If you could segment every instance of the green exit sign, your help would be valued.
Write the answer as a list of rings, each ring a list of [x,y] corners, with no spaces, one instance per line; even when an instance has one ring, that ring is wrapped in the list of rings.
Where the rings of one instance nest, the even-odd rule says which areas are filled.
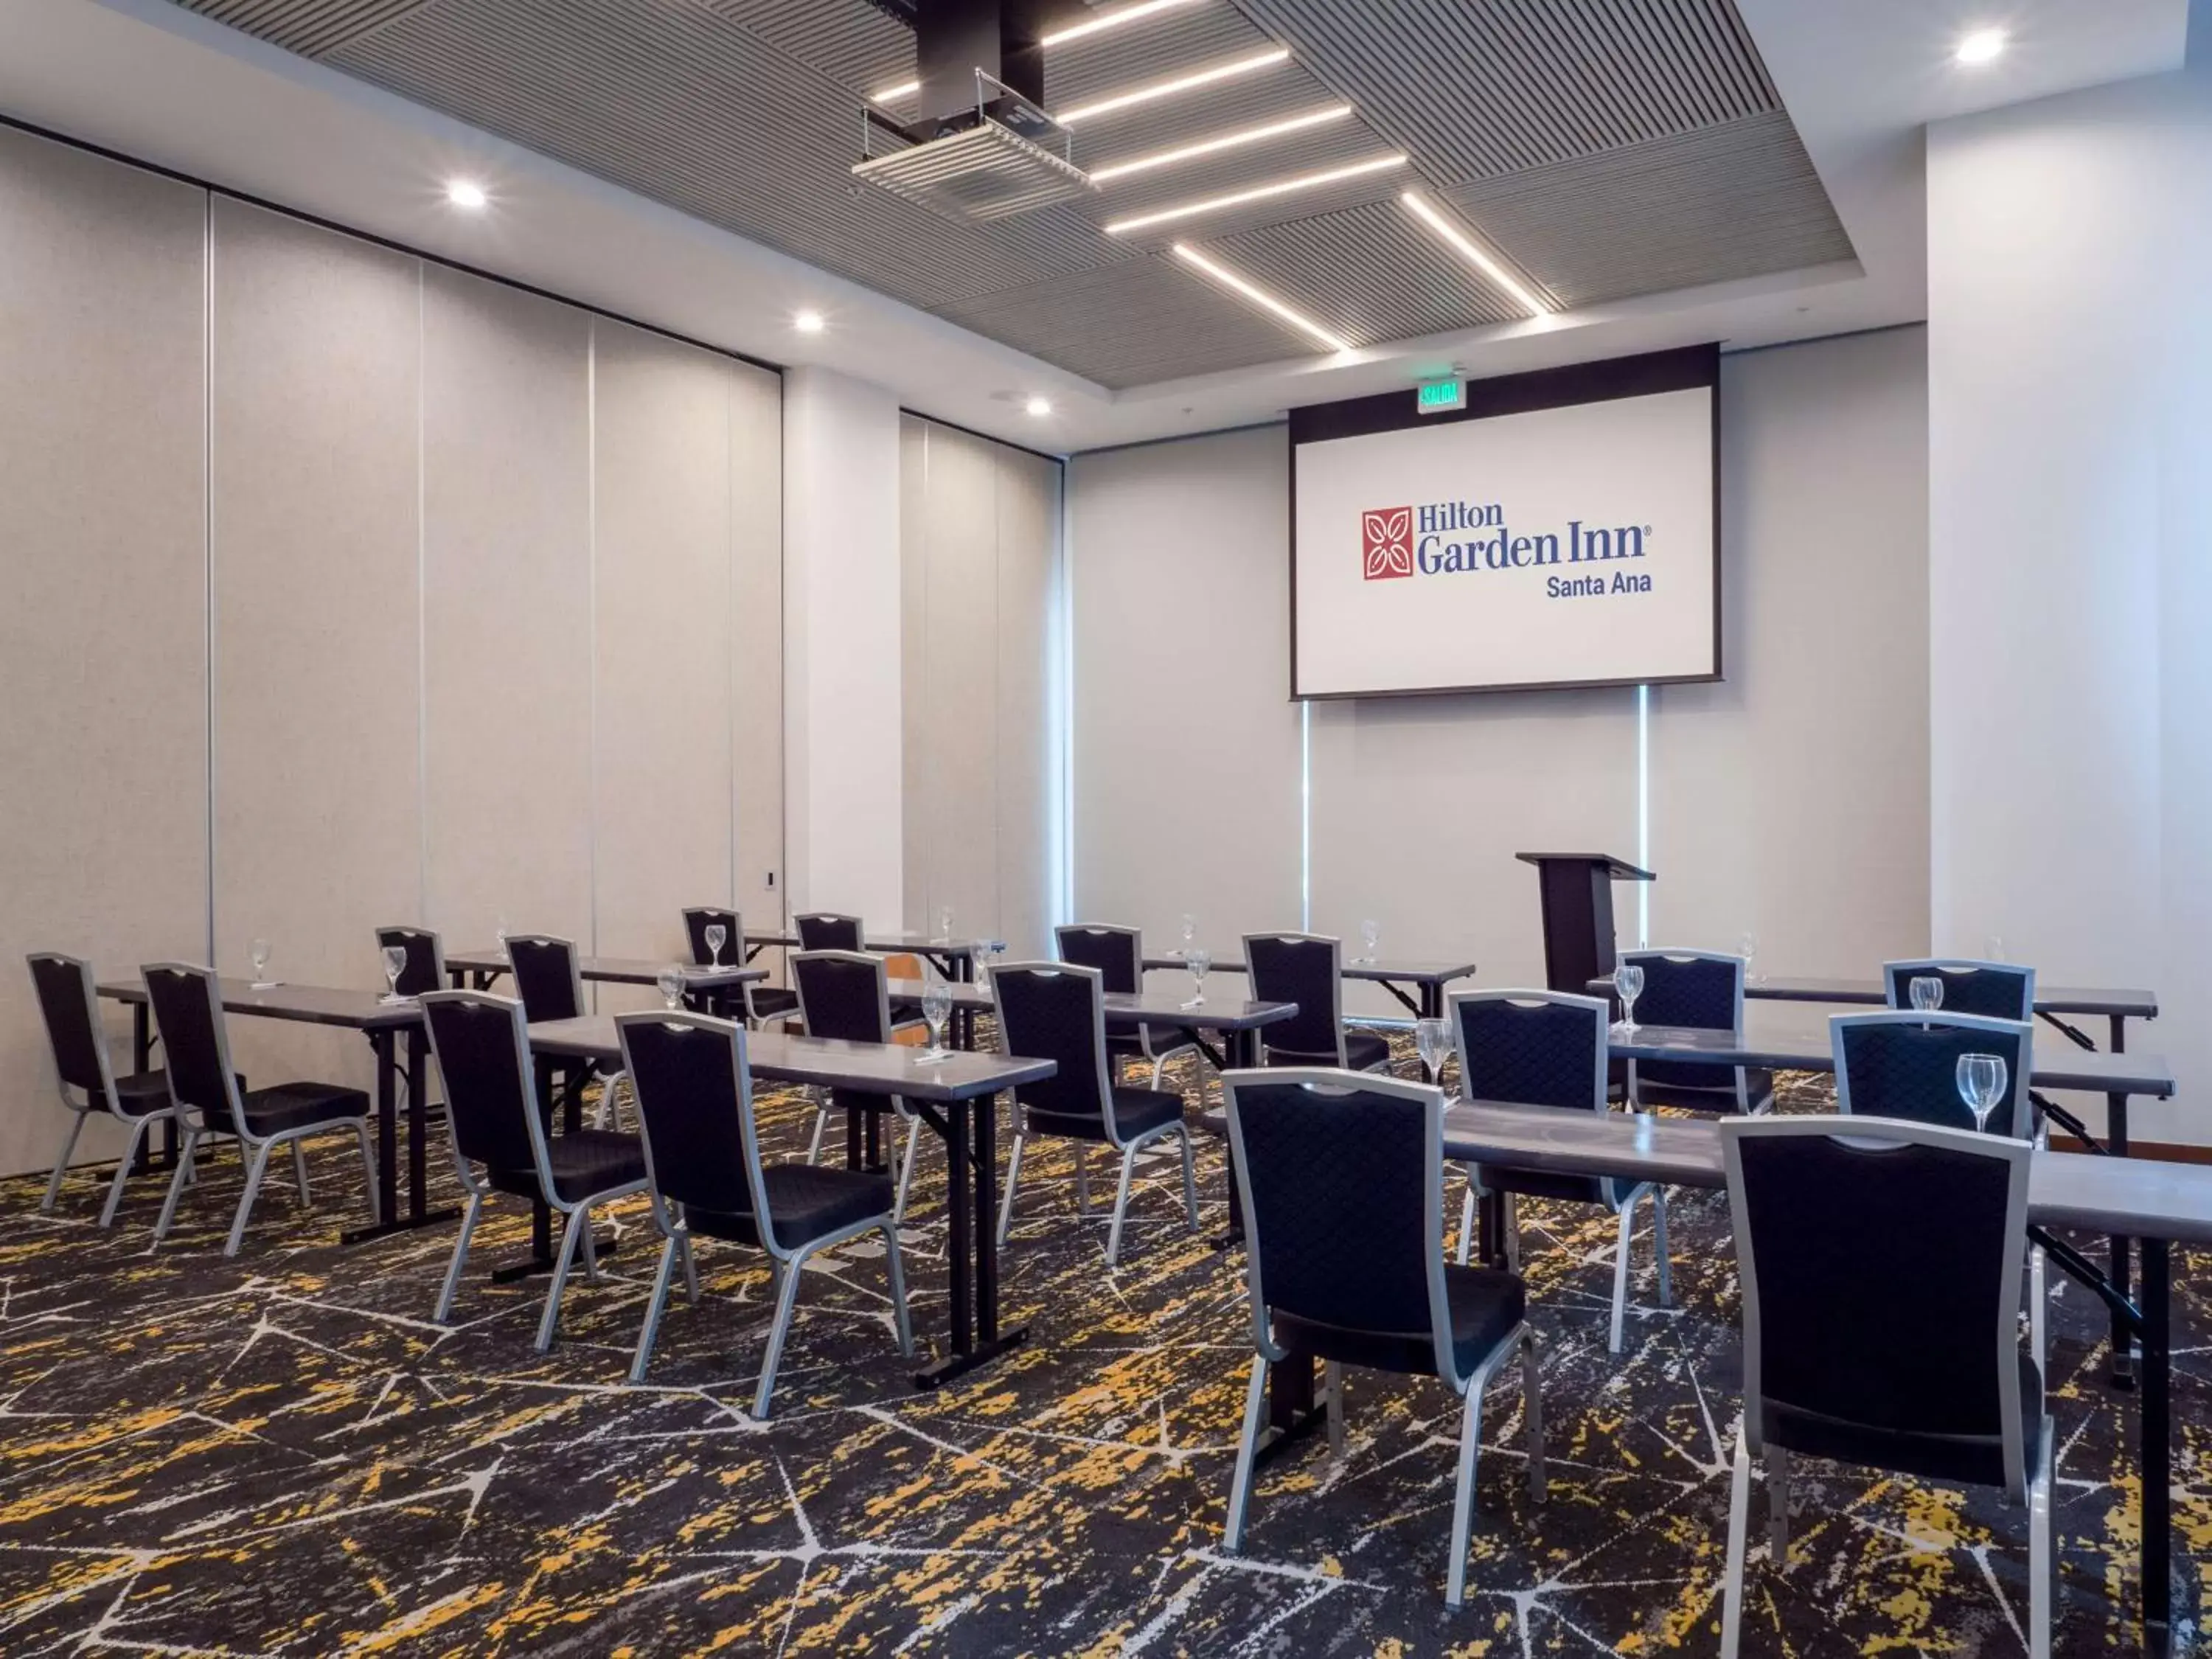
[[[1417,389],[1417,410],[1424,415],[1461,410],[1466,406],[1464,380],[1458,377],[1422,382]]]

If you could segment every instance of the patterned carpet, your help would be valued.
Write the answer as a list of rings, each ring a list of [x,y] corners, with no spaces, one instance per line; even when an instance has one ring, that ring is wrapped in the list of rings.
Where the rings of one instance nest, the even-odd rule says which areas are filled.
[[[855,1244],[808,1276],[769,1423],[746,1414],[768,1321],[760,1258],[728,1245],[702,1251],[702,1304],[672,1302],[647,1387],[623,1383],[653,1258],[635,1208],[599,1285],[574,1284],[552,1354],[530,1347],[544,1280],[495,1288],[488,1267],[522,1250],[527,1210],[498,1200],[448,1329],[429,1322],[450,1228],[340,1250],[336,1229],[362,1217],[358,1165],[335,1151],[317,1162],[313,1212],[273,1177],[240,1257],[219,1254],[240,1173],[227,1153],[187,1199],[171,1243],[148,1253],[159,1186],[142,1181],[112,1235],[96,1231],[99,1171],[72,1178],[54,1217],[37,1215],[38,1182],[0,1182],[0,1654],[342,1655],[1232,1654],[1515,1655],[1713,1650],[1739,1363],[1733,1255],[1718,1196],[1680,1194],[1674,1209],[1677,1308],[1657,1310],[1644,1234],[1626,1354],[1605,1352],[1613,1227],[1594,1211],[1526,1206],[1527,1265],[1545,1352],[1551,1501],[1532,1506],[1522,1478],[1519,1389],[1508,1373],[1490,1396],[1467,1609],[1443,1607],[1457,1412],[1436,1383],[1352,1374],[1346,1455],[1316,1440],[1264,1472],[1243,1556],[1216,1550],[1249,1355],[1238,1261],[1185,1231],[1171,1154],[1135,1194],[1122,1267],[1103,1269],[1104,1215],[1076,1218],[1069,1153],[1048,1145],[1027,1162],[1003,1294],[1032,1345],[942,1394],[916,1395],[890,1337],[879,1245]],[[1803,1464],[1788,1572],[1771,1571],[1757,1528],[1747,1652],[2018,1654],[2026,1609],[2025,1512],[1963,1493]],[[2052,1407],[2059,1431],[2059,1653],[2134,1650],[2136,1488],[2130,1399],[2103,1388],[2095,1305],[2069,1286],[2054,1316]],[[2212,1553],[2212,1317],[2201,1260],[2177,1263],[2178,1535],[2185,1552]],[[921,1339],[942,1338],[941,1158],[927,1139],[908,1258]],[[763,1103],[780,1146],[795,1147],[811,1115],[791,1092]],[[1207,1230],[1223,1225],[1221,1152],[1201,1142]],[[1823,1085],[1796,1079],[1793,1104],[1821,1105]]]

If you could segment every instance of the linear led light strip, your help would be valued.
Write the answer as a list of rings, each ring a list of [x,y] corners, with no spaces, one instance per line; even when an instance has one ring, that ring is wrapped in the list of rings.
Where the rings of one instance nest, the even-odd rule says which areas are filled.
[[[1401,193],[1401,202],[1439,237],[1477,270],[1534,315],[1549,315],[1554,308],[1533,295],[1427,201],[1419,191],[1409,189]]]
[[[1054,112],[1052,118],[1063,127],[1110,112],[1130,107],[1256,71],[1286,61],[1291,55],[1288,47],[1278,47],[1251,56],[1114,95],[1073,109]]]
[[[1351,105],[1338,104],[1303,115],[1225,134],[1213,138],[1134,158],[1127,161],[1093,169],[1090,175],[1094,183],[1101,183],[1261,142],[1342,118],[1352,113]]]
[[[1048,49],[1104,33],[1161,12],[1194,3],[1196,0],[1140,0],[1138,3],[1042,36],[1038,45]],[[870,95],[870,101],[880,104],[896,101],[918,93],[921,84],[918,78],[884,88]]]
[[[1116,234],[1261,200],[1264,200],[1404,165],[1408,158],[1401,152],[1341,167],[1328,169],[1107,223],[1103,228],[1107,234]]]
[[[1218,283],[1239,294],[1316,340],[1333,352],[1351,351],[1351,345],[1265,290],[1181,241],[1172,245],[1173,253]]]

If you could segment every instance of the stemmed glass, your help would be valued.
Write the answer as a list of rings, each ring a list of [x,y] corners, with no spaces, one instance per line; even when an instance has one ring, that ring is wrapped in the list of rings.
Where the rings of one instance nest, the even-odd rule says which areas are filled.
[[[988,974],[992,963],[1001,947],[994,942],[984,941],[979,943],[972,956],[972,969],[973,982],[979,991],[988,993],[989,986]]]
[[[938,913],[938,930],[936,937],[937,942],[950,944],[953,937],[954,912],[950,905],[941,906]]]
[[[2004,940],[2002,935],[1993,933],[1986,936],[1984,948],[1984,960],[1998,963],[2006,962]]]
[[[1379,922],[1372,919],[1361,921],[1360,930],[1363,944],[1364,954],[1360,959],[1364,964],[1371,965],[1376,962],[1379,937]]]
[[[681,1006],[686,989],[687,980],[684,967],[677,964],[671,964],[659,969],[655,977],[655,984],[668,1011],[674,1012]],[[716,927],[710,927],[708,931],[710,948],[717,948],[718,943],[713,939],[713,934],[721,930]]]
[[[921,1006],[929,1037],[929,1044],[920,1058],[927,1061],[937,1062],[946,1059],[951,1052],[943,1044],[942,1036],[951,1007],[951,986],[933,966],[927,969]]]
[[[1193,913],[1184,913],[1180,918],[1180,936],[1182,952],[1186,957],[1194,945],[1196,928],[1196,918]]]
[[[1955,1069],[1956,1085],[1962,1099],[1974,1115],[1978,1131],[1986,1132],[1989,1116],[2005,1092],[2008,1077],[2007,1063],[2002,1056],[1986,1054],[1966,1054],[1958,1058]]]
[[[1739,953],[1745,962],[1745,975],[1747,982],[1756,985],[1762,982],[1755,971],[1758,945],[1757,938],[1753,933],[1747,931],[1739,939]]]
[[[1644,985],[1644,970],[1640,964],[1625,963],[1617,966],[1613,978],[1615,988],[1623,1004],[1623,1019],[1620,1026],[1624,1032],[1633,1032],[1637,1028],[1633,1013],[1634,1005]]]
[[[703,938],[709,950],[713,967],[719,970],[720,967],[720,952],[729,938],[726,924],[720,922],[708,922],[703,929]]]
[[[1420,1061],[1431,1085],[1441,1087],[1443,1064],[1449,1049],[1449,1024],[1442,1018],[1424,1018],[1417,1020],[1415,1026],[1415,1041]]]
[[[1910,1005],[1915,1012],[1931,1012],[1940,1009],[1943,1001],[1944,982],[1938,975],[1915,975],[1909,981],[1908,992]]]
[[[1187,948],[1184,953],[1185,964],[1194,981],[1194,996],[1181,1006],[1188,1008],[1204,1006],[1204,980],[1212,964],[1210,951],[1199,948]]]
[[[253,939],[249,945],[249,957],[252,975],[252,988],[260,990],[273,988],[275,981],[269,980],[267,967],[271,953],[270,942],[264,939]]]
[[[511,967],[511,959],[508,945],[509,931],[506,916],[502,914],[497,918],[495,938],[498,955],[502,962],[507,963]]]
[[[404,945],[385,945],[381,950],[381,963],[387,980],[387,993],[380,1000],[386,1004],[397,1004],[403,1000],[397,989],[398,981],[407,964],[407,952]]]

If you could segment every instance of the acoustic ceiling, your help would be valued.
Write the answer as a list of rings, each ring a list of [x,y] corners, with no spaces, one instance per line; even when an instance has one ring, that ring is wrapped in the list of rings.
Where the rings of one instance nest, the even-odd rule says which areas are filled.
[[[1115,388],[1250,367],[1322,350],[1308,332],[1174,254],[1176,242],[1355,347],[1437,334],[1571,307],[1850,259],[1851,246],[1729,0],[1099,0],[1094,15],[1142,14],[1047,50],[1045,103],[1074,131],[1074,161],[1104,180],[1085,198],[986,222],[955,217],[854,182],[866,100],[897,118],[896,87],[915,78],[915,40],[896,4],[862,0],[177,0],[187,7]],[[1504,276],[1486,275],[1406,205],[1410,189]],[[1199,87],[1084,115],[1085,107],[1213,70],[1225,71]],[[1116,175],[1117,167],[1257,131],[1265,136]],[[1294,182],[1301,185],[1184,214],[1176,210]]]

